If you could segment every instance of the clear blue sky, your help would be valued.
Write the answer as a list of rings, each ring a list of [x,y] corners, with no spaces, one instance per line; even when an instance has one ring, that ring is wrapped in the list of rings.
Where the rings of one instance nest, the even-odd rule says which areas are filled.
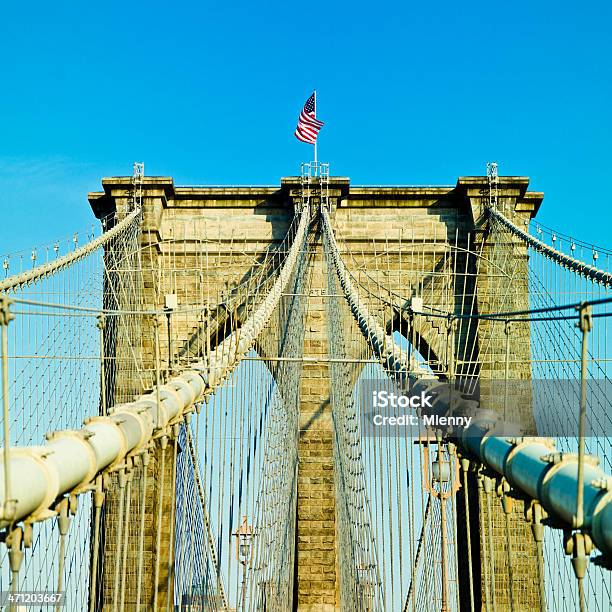
[[[132,161],[145,161],[147,174],[173,175],[177,184],[234,183],[278,183],[280,176],[296,173],[300,162],[309,158],[312,149],[292,136],[298,111],[314,87],[319,91],[319,117],[326,122],[320,137],[320,157],[332,163],[332,173],[351,176],[353,183],[454,184],[458,175],[483,174],[486,160],[498,160],[502,174],[529,175],[532,188],[546,192],[541,221],[582,238],[612,246],[610,215],[612,64],[611,10],[609,2],[572,3],[543,1],[485,2],[343,2],[311,4],[280,2],[34,2],[4,4],[0,26],[2,86],[0,109],[0,253],[47,241],[92,223],[85,192],[99,189],[102,176],[131,173]]]

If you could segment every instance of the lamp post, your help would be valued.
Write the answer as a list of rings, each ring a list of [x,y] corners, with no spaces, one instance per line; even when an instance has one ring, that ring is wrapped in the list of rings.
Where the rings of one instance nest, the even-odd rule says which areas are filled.
[[[376,585],[376,579],[372,576],[376,567],[370,564],[362,563],[357,566],[358,584],[358,591],[359,603],[362,609],[366,611],[372,611]]]
[[[236,537],[236,558],[243,565],[243,570],[241,600],[241,610],[244,612],[246,608],[246,576],[247,568],[250,564],[252,548],[251,548],[253,533],[253,529],[248,523],[246,514],[244,514],[242,524],[232,535]]]
[[[454,445],[448,443],[444,449],[441,436],[438,431],[435,439],[437,446],[436,456],[432,460],[430,469],[429,462],[429,443],[435,441],[429,438],[424,444],[424,486],[429,493],[440,501],[441,521],[441,570],[442,576],[441,583],[441,605],[440,612],[448,612],[448,579],[447,556],[447,534],[446,501],[450,496],[455,494],[459,487],[459,464],[457,460]],[[431,480],[429,473],[431,468]]]

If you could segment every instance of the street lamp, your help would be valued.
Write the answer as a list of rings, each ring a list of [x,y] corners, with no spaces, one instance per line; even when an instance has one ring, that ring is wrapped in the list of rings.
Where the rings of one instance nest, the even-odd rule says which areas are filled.
[[[241,599],[242,603],[241,608],[244,612],[246,608],[246,576],[247,568],[250,564],[251,559],[253,531],[252,527],[248,523],[246,514],[245,516],[244,514],[242,523],[238,529],[232,534],[236,539],[236,557],[243,567],[242,590]]]
[[[457,492],[459,488],[459,463],[454,445],[449,443],[443,447],[441,435],[438,431],[435,439],[429,438],[423,442],[424,456],[424,487],[433,497],[438,499],[440,503],[441,521],[441,553],[442,593],[441,612],[448,612],[448,594],[447,587],[448,576],[447,565],[447,537],[446,512],[446,500]],[[437,442],[437,449],[436,456],[432,458],[431,468],[429,464],[429,444],[435,441]]]
[[[374,606],[374,600],[377,581],[375,571],[377,566],[370,564],[362,563],[357,565],[358,585],[358,594],[360,606],[361,609],[368,611],[372,610]]]

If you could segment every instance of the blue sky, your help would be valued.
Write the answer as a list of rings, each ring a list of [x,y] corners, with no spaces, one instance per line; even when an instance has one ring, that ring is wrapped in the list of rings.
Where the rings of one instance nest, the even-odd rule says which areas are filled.
[[[542,1],[488,2],[341,2],[306,5],[297,2],[45,3],[34,0],[26,5],[6,3],[0,25],[2,88],[0,105],[0,254],[48,241],[92,224],[85,192],[99,189],[101,176],[131,173],[132,161],[145,161],[147,174],[173,175],[177,184],[235,183],[276,184],[281,176],[296,173],[300,162],[309,158],[312,148],[295,140],[293,130],[299,109],[315,86],[319,93],[319,117],[326,122],[320,137],[320,157],[330,162],[333,174],[349,175],[354,183],[454,184],[458,175],[482,174],[487,160],[498,160],[501,174],[529,175],[532,188],[546,192],[541,221],[580,238],[612,246],[610,179],[612,129],[610,125],[612,38],[609,34],[612,10],[603,0],[584,4]]]

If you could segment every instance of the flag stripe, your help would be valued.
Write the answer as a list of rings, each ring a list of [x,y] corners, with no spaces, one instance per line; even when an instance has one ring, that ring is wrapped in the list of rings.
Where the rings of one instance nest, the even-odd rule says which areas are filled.
[[[316,137],[321,128],[315,125],[308,124],[302,121],[298,121],[298,127],[302,130],[307,131],[311,133]]]
[[[312,136],[307,134],[304,132],[298,127],[295,132],[295,136],[300,140],[307,143],[312,144],[316,143],[316,136]]]
[[[316,140],[316,138],[311,137],[304,134],[298,130],[297,129],[295,134],[297,138],[303,142],[314,144]]]
[[[305,113],[302,111],[300,115],[300,121],[319,127],[319,128],[322,127],[323,123],[315,118],[314,115],[309,115]]]
[[[314,137],[316,137],[318,132],[318,129],[314,129],[304,124],[300,124],[297,128],[301,130],[300,131],[304,132]]]

